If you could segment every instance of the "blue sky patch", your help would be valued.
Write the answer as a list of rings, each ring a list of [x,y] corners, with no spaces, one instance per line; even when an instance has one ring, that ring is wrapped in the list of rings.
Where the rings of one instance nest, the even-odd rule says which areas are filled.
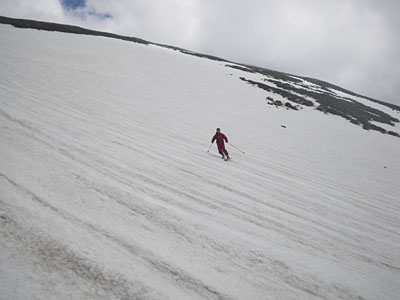
[[[65,11],[66,10],[69,14],[73,14],[76,17],[78,17],[84,20],[88,18],[89,16],[93,16],[99,19],[107,19],[112,18],[112,15],[111,15],[107,13],[102,13],[92,10],[80,10],[78,9],[86,8],[86,4],[85,0],[60,0],[61,3]]]
[[[62,5],[64,9],[75,10],[75,9],[82,8],[86,6],[85,0],[60,0]]]
[[[90,11],[89,10],[88,15],[97,17],[98,18],[103,19],[107,19],[112,18],[112,15],[111,15],[107,13],[99,13],[94,11]]]

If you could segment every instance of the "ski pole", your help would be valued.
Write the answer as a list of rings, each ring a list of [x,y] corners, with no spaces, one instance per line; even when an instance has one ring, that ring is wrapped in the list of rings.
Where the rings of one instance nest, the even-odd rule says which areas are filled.
[[[230,143],[228,144],[235,148],[243,154],[245,154],[245,152],[241,150],[232,144]]]
[[[206,151],[209,152],[212,146],[212,144],[211,142],[209,149]]]

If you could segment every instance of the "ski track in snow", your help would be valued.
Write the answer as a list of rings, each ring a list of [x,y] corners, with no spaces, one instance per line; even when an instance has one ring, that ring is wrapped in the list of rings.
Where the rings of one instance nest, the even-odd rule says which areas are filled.
[[[228,68],[222,63],[185,55],[170,50],[103,38],[17,29],[2,25],[0,43],[0,240],[0,299],[395,299],[400,293],[399,153],[399,140],[393,137],[363,130],[337,117],[327,116],[308,108],[300,112],[279,110],[265,104],[266,92],[241,82],[241,71]],[[245,151],[245,155],[227,145],[233,159],[225,163],[216,153],[216,146],[206,153],[215,127],[221,127],[232,143]]]

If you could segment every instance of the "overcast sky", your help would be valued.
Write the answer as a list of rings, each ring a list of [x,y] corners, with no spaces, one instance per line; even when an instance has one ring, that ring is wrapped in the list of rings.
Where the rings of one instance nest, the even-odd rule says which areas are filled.
[[[182,47],[191,50],[217,56],[234,61],[324,80],[364,95],[400,105],[400,1],[395,0],[201,0],[15,0],[0,0],[0,15],[11,17],[24,18],[72,24],[93,29],[142,38],[150,41]]]

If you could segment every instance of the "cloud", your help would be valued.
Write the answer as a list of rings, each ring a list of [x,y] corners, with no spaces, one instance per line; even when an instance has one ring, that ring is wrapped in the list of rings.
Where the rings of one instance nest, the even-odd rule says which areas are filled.
[[[29,18],[41,20],[52,21],[65,21],[64,12],[60,2],[52,0],[39,0],[35,1],[21,0],[2,0],[0,3],[0,14],[4,16],[10,17],[21,18]]]
[[[29,0],[1,0],[0,11],[9,16],[63,22],[124,35],[140,37],[151,41],[173,45],[226,58],[231,60],[325,80],[356,92],[385,101],[400,104],[400,70],[396,66],[400,65],[400,33],[400,2],[390,0],[283,0],[279,1],[257,0],[250,1],[232,0],[134,0],[63,0],[64,7],[56,0],[38,0],[33,3]],[[65,9],[66,1],[73,6]]]

